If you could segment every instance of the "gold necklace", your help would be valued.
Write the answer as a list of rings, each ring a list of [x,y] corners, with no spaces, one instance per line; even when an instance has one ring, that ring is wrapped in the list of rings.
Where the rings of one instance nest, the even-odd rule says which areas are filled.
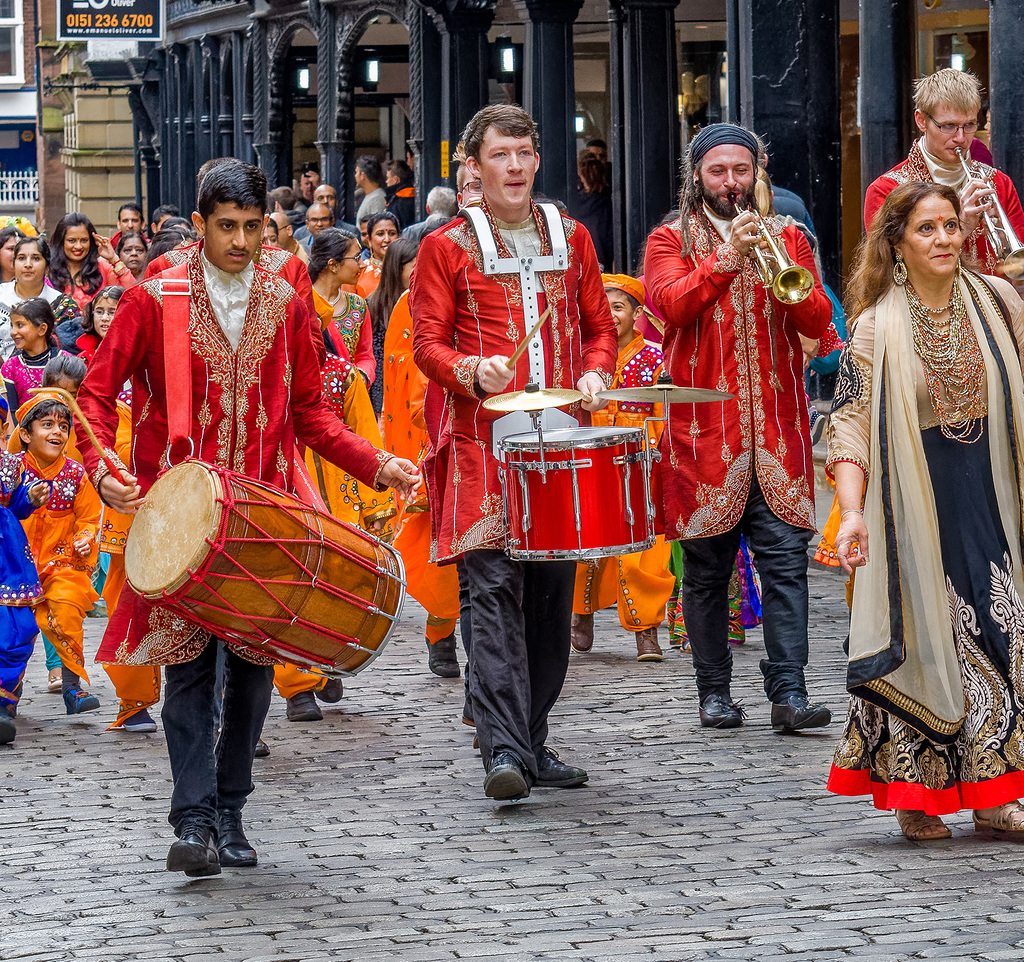
[[[945,437],[965,443],[972,443],[980,438],[987,407],[983,395],[985,380],[984,359],[969,319],[959,284],[954,283],[948,304],[941,313],[948,311],[948,322],[936,323],[935,312],[925,306],[913,286],[907,282],[906,289],[915,349],[922,362],[929,396]]]

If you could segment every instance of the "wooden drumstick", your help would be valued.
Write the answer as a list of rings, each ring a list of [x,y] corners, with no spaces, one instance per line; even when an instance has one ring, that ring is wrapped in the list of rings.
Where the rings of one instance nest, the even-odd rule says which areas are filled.
[[[53,387],[41,387],[39,388],[30,388],[29,393],[34,395],[41,394],[55,394],[62,398],[81,425],[87,436],[114,478],[121,484],[128,487],[128,483],[118,467],[112,460],[101,445],[73,395],[64,389]]]
[[[518,360],[527,349],[529,344],[540,328],[551,314],[552,306],[548,306],[533,327],[527,334],[506,363],[506,367],[510,370],[513,370]]]

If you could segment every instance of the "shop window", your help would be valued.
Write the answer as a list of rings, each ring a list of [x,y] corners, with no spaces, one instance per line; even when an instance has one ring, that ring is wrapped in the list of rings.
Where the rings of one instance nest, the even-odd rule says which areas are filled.
[[[0,83],[22,83],[24,79],[24,49],[22,0],[0,0]]]

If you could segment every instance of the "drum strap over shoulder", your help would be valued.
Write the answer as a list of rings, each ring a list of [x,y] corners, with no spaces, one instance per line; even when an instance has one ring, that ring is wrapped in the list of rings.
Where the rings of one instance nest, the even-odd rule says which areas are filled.
[[[161,289],[163,297],[164,365],[169,448],[173,449],[180,442],[188,441],[192,446],[191,432],[192,426],[192,379],[191,352],[189,331],[191,288],[188,276],[180,278],[161,278]]]

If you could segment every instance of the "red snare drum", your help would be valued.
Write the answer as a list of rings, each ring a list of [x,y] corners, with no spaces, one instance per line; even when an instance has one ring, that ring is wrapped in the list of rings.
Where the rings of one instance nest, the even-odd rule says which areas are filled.
[[[584,427],[552,430],[543,434],[543,450],[537,433],[508,436],[500,442],[503,461],[502,481],[509,532],[508,548],[511,558],[519,560],[581,560],[639,552],[651,546],[655,540],[645,437],[643,428]]]
[[[247,477],[197,461],[187,461],[170,469],[155,482],[134,520],[125,549],[126,576],[133,589],[148,600],[159,602],[188,620],[221,637],[254,647],[282,660],[329,674],[353,674],[368,665],[386,645],[400,614],[406,591],[401,557],[392,548],[361,531],[311,507],[280,490]]]

